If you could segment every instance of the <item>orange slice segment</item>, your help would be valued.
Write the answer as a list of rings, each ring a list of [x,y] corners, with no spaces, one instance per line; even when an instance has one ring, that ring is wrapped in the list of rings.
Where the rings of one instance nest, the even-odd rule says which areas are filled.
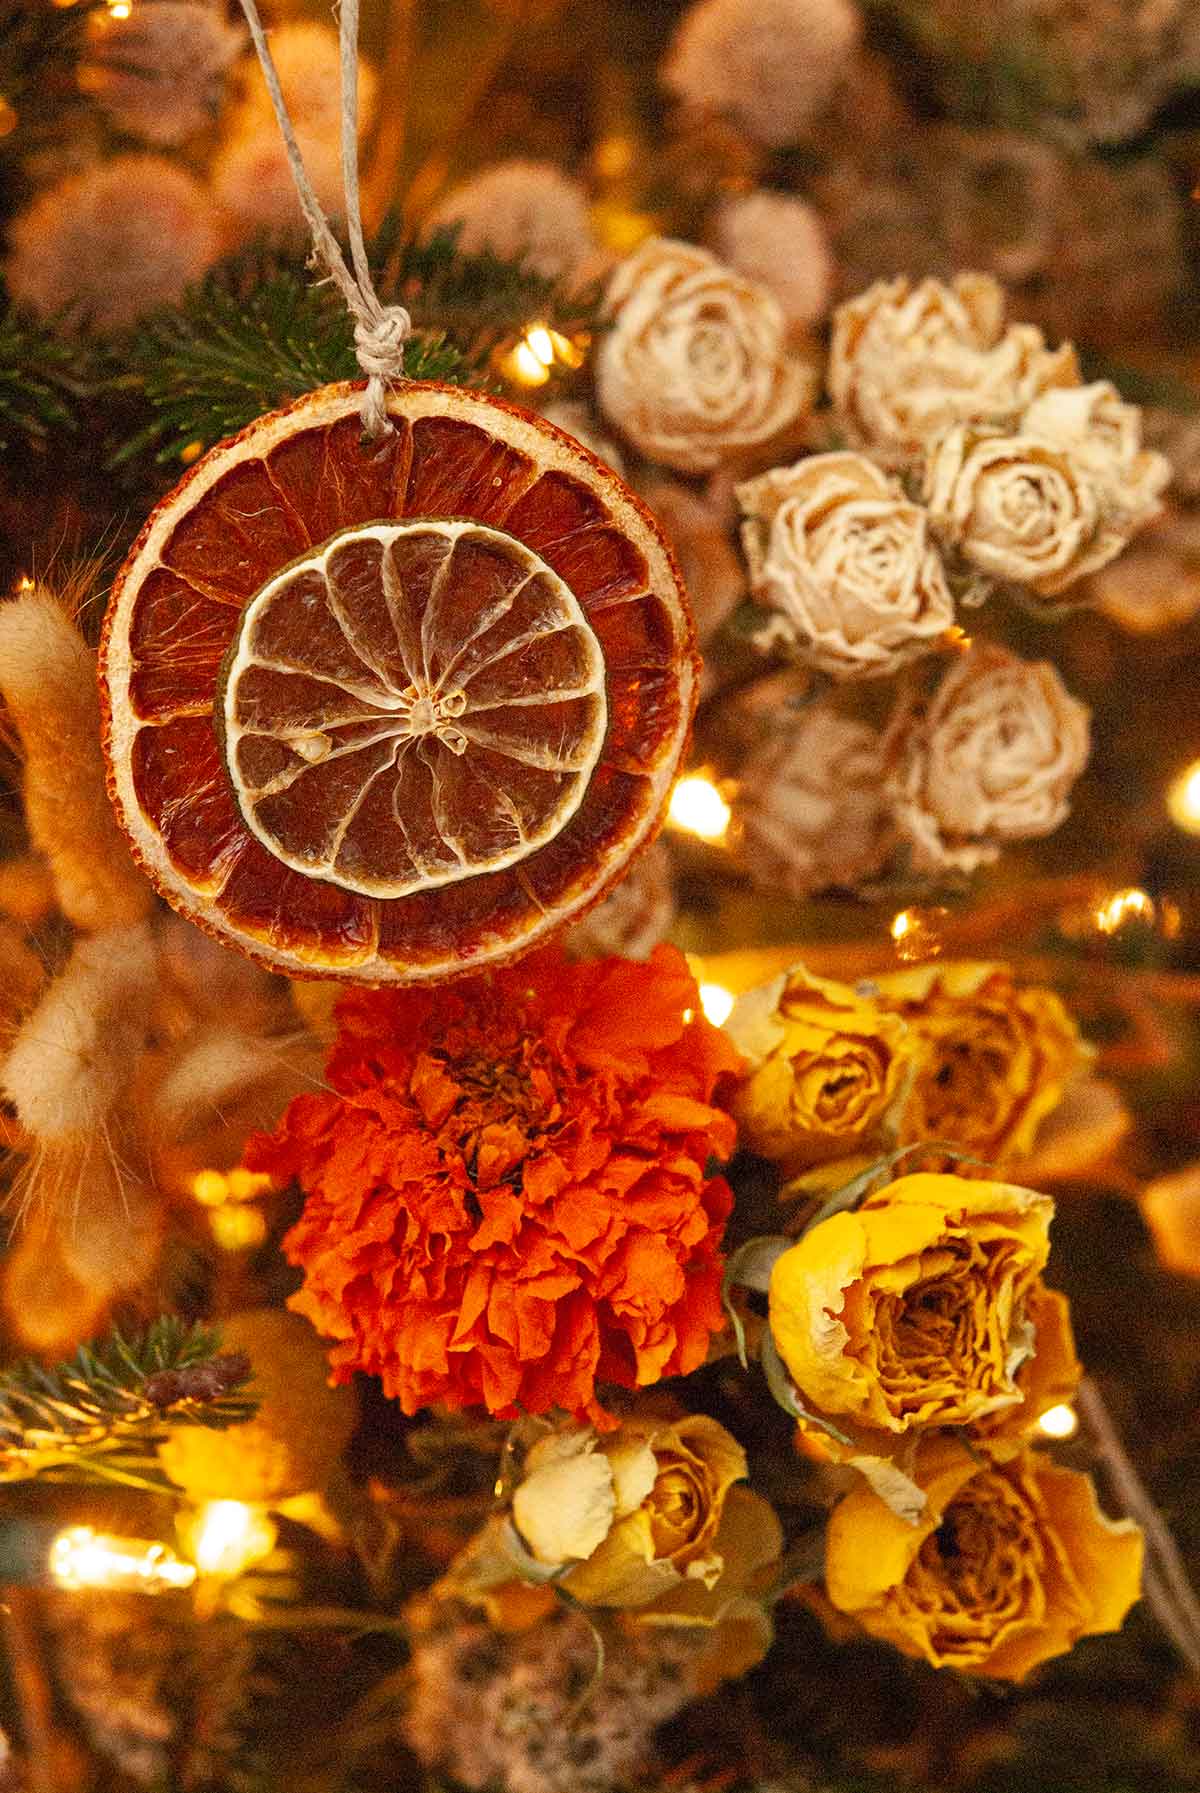
[[[514,957],[580,917],[656,831],[688,736],[697,672],[690,618],[677,571],[654,521],[613,472],[555,427],[488,396],[430,384],[398,388],[388,402],[394,429],[377,445],[361,440],[359,386],[327,387],[211,450],[154,511],[115,585],[100,653],[110,791],[137,855],[168,901],[201,925],[286,974],[381,982],[437,979]]]
[[[605,667],[600,645],[569,588],[534,554],[511,536],[466,521],[423,520],[346,530],[269,581],[245,609],[226,664],[221,714],[227,768],[244,821],[269,853],[293,869],[369,896],[392,898],[514,865],[554,838],[578,810],[603,747],[606,729]]]

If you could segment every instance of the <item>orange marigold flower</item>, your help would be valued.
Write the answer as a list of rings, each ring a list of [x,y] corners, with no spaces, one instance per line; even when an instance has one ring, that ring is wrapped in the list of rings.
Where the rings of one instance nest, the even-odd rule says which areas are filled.
[[[283,1244],[306,1278],[291,1304],[336,1342],[330,1356],[336,1380],[358,1369],[376,1374],[409,1413],[435,1401],[456,1409],[481,1403],[500,1418],[555,1408],[605,1424],[595,1385],[643,1386],[697,1368],[722,1325],[720,1242],[733,1197],[723,1178],[706,1176],[706,1163],[734,1148],[735,1124],[713,1099],[719,1080],[739,1067],[738,1053],[702,1015],[695,982],[678,951],[662,947],[647,964],[615,959],[573,964],[556,951],[529,957],[516,967],[437,989],[354,993],[339,1005],[340,1032],[326,1073],[333,1092],[294,1100],[275,1134],[251,1141],[247,1164],[301,1184],[308,1201]]]

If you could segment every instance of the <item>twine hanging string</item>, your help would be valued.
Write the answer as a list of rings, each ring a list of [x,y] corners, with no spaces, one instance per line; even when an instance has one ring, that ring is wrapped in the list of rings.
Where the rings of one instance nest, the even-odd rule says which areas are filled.
[[[364,434],[375,439],[391,428],[385,400],[388,383],[402,376],[404,345],[412,329],[410,313],[401,305],[384,305],[375,291],[364,240],[359,189],[358,140],[358,0],[342,0],[339,22],[341,85],[341,159],[347,230],[353,268],[348,265],[309,179],[255,0],[240,0],[284,142],[300,205],[314,242],[310,265],[324,268],[341,293],[355,322],[354,340],[358,363],[368,381],[361,408]]]

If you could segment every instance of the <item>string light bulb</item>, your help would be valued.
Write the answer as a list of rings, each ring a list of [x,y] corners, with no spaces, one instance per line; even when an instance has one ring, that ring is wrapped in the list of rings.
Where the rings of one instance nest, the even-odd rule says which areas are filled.
[[[1067,1403],[1054,1405],[1041,1415],[1037,1423],[1039,1431],[1047,1438],[1058,1441],[1069,1439],[1077,1432],[1079,1423],[1075,1409]]]
[[[206,1503],[181,1527],[184,1542],[198,1569],[204,1575],[232,1579],[269,1555],[275,1546],[278,1534],[274,1523],[262,1508],[234,1500],[219,1500]]]
[[[588,337],[570,338],[541,321],[534,321],[528,325],[521,338],[499,362],[500,372],[513,382],[529,387],[541,386],[547,382],[556,366],[577,370],[584,361]]]
[[[1137,921],[1147,926],[1154,926],[1158,917],[1157,908],[1153,899],[1145,890],[1135,887],[1116,891],[1099,905],[1095,913],[1095,924],[1099,931],[1107,935],[1115,934],[1131,921]]]
[[[126,1539],[97,1532],[89,1525],[75,1525],[59,1533],[51,1545],[48,1562],[49,1576],[58,1587],[69,1590],[100,1589],[111,1591],[135,1591],[153,1594],[190,1588],[197,1578],[197,1567],[180,1559],[167,1545],[156,1541]]]
[[[736,1000],[734,994],[724,986],[713,982],[706,982],[699,985],[699,995],[701,1007],[707,1020],[715,1026],[722,1026],[732,1012]]]
[[[724,843],[732,816],[730,805],[715,782],[703,772],[682,777],[673,788],[666,819],[674,827],[715,845]]]
[[[1182,831],[1200,836],[1200,759],[1187,767],[1171,784],[1167,793],[1167,807],[1172,820]]]

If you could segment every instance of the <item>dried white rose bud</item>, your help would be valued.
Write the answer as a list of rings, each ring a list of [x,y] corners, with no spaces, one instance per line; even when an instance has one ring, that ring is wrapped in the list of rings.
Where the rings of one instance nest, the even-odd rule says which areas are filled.
[[[295,236],[308,233],[283,140],[273,119],[259,121],[249,114],[247,128],[231,137],[219,150],[211,166],[211,190],[235,242],[262,232]],[[297,134],[308,178],[325,213],[336,220],[343,213],[345,202],[339,143],[335,137]]]
[[[900,485],[861,454],[842,452],[813,456],[740,485],[738,495],[746,520],[742,532],[755,596],[785,619],[802,659],[840,680],[892,673],[907,660],[930,651],[954,621],[954,605],[925,509],[907,499]]]
[[[663,85],[694,110],[727,113],[753,141],[777,148],[798,140],[831,100],[849,68],[859,43],[861,23],[857,9],[847,0],[695,0],[683,15],[660,74]]]
[[[269,33],[271,55],[291,120],[299,136],[326,138],[336,145],[340,134],[341,54],[337,31],[317,20],[293,19],[274,26]],[[248,54],[239,68],[244,96],[235,113],[234,130],[239,134],[274,121],[274,113],[256,54]],[[374,67],[360,55],[357,70],[357,111],[360,136],[370,128],[376,109],[378,78]]]
[[[604,431],[588,404],[579,399],[562,399],[542,407],[541,415],[571,436],[615,471],[623,476],[625,472],[624,459],[618,446]]]
[[[959,423],[1012,428],[1037,395],[1050,388],[1078,384],[1077,361],[1071,344],[1050,352],[1037,328],[1020,324],[1004,326],[1004,292],[990,276],[964,273],[948,284],[929,278],[914,286],[907,278],[879,282],[835,311],[828,378],[830,392],[839,420],[852,439],[889,464],[899,466],[918,458],[925,444]]]
[[[747,593],[746,571],[736,549],[725,505],[679,480],[662,475],[640,480],[637,490],[664,530],[680,565],[701,644],[711,637]]]
[[[199,0],[156,0],[155,4],[125,10],[125,16],[110,8],[96,8],[87,15],[86,51],[77,71],[80,88],[100,105],[118,129],[147,143],[164,147],[180,143],[211,125],[220,111],[226,71],[243,46],[244,33],[229,24],[218,9]]]
[[[980,434],[960,427],[948,433],[931,457],[926,472],[924,495],[936,528],[971,564],[993,578],[1023,584],[1039,597],[1052,598],[1115,557],[1124,545],[1127,535],[1108,519],[1097,485],[1072,452],[1033,435]]]
[[[639,855],[611,893],[567,933],[565,943],[568,951],[578,957],[600,957],[612,955],[641,959],[665,938],[676,916],[670,849],[660,839]]]
[[[607,306],[613,320],[596,355],[596,396],[606,417],[646,458],[687,473],[705,473],[779,434],[813,398],[812,372],[788,351],[786,323],[778,302],[766,289],[736,274],[705,250],[671,239],[653,238],[614,271],[607,290]]]
[[[146,154],[116,156],[42,190],[11,224],[5,274],[12,299],[44,318],[62,318],[71,325],[88,324],[103,330],[122,328],[156,307],[178,301],[187,285],[197,279],[220,253],[219,219],[212,198],[190,173],[164,157]]]
[[[717,212],[711,231],[712,247],[719,256],[740,273],[766,287],[777,298],[790,325],[802,330],[820,322],[829,312],[836,270],[825,224],[815,208],[797,196],[763,190],[726,201]]]
[[[906,706],[892,723],[885,745],[891,769],[886,790],[897,827],[910,845],[914,869],[924,872],[971,871],[996,859],[1004,842],[1048,836],[1067,818],[1071,787],[1086,765],[1090,748],[1089,711],[1067,692],[1055,668],[1046,662],[1026,663],[996,644],[978,645],[947,673],[930,701]]]
[[[503,259],[523,258],[532,269],[545,278],[556,279],[578,275],[595,259],[598,245],[590,224],[588,197],[584,187],[551,162],[513,158],[490,165],[448,193],[429,214],[426,230],[458,226],[458,245],[465,254],[477,254],[488,249]]]
[[[882,796],[884,770],[880,739],[868,725],[844,717],[826,703],[815,702],[799,713],[793,726],[772,735],[745,758],[734,806],[733,834],[739,859],[756,884],[800,898],[816,890],[832,887],[854,888],[879,873],[888,855],[892,837],[888,812]]]
[[[1037,436],[1059,447],[1088,475],[1096,489],[1109,525],[1119,530],[1126,540],[1161,513],[1161,498],[1172,477],[1171,463],[1163,454],[1142,448],[1142,418],[1140,408],[1123,401],[1111,382],[1101,381],[1074,388],[1050,391],[1040,396],[1029,408],[1022,421],[1021,433]]]

